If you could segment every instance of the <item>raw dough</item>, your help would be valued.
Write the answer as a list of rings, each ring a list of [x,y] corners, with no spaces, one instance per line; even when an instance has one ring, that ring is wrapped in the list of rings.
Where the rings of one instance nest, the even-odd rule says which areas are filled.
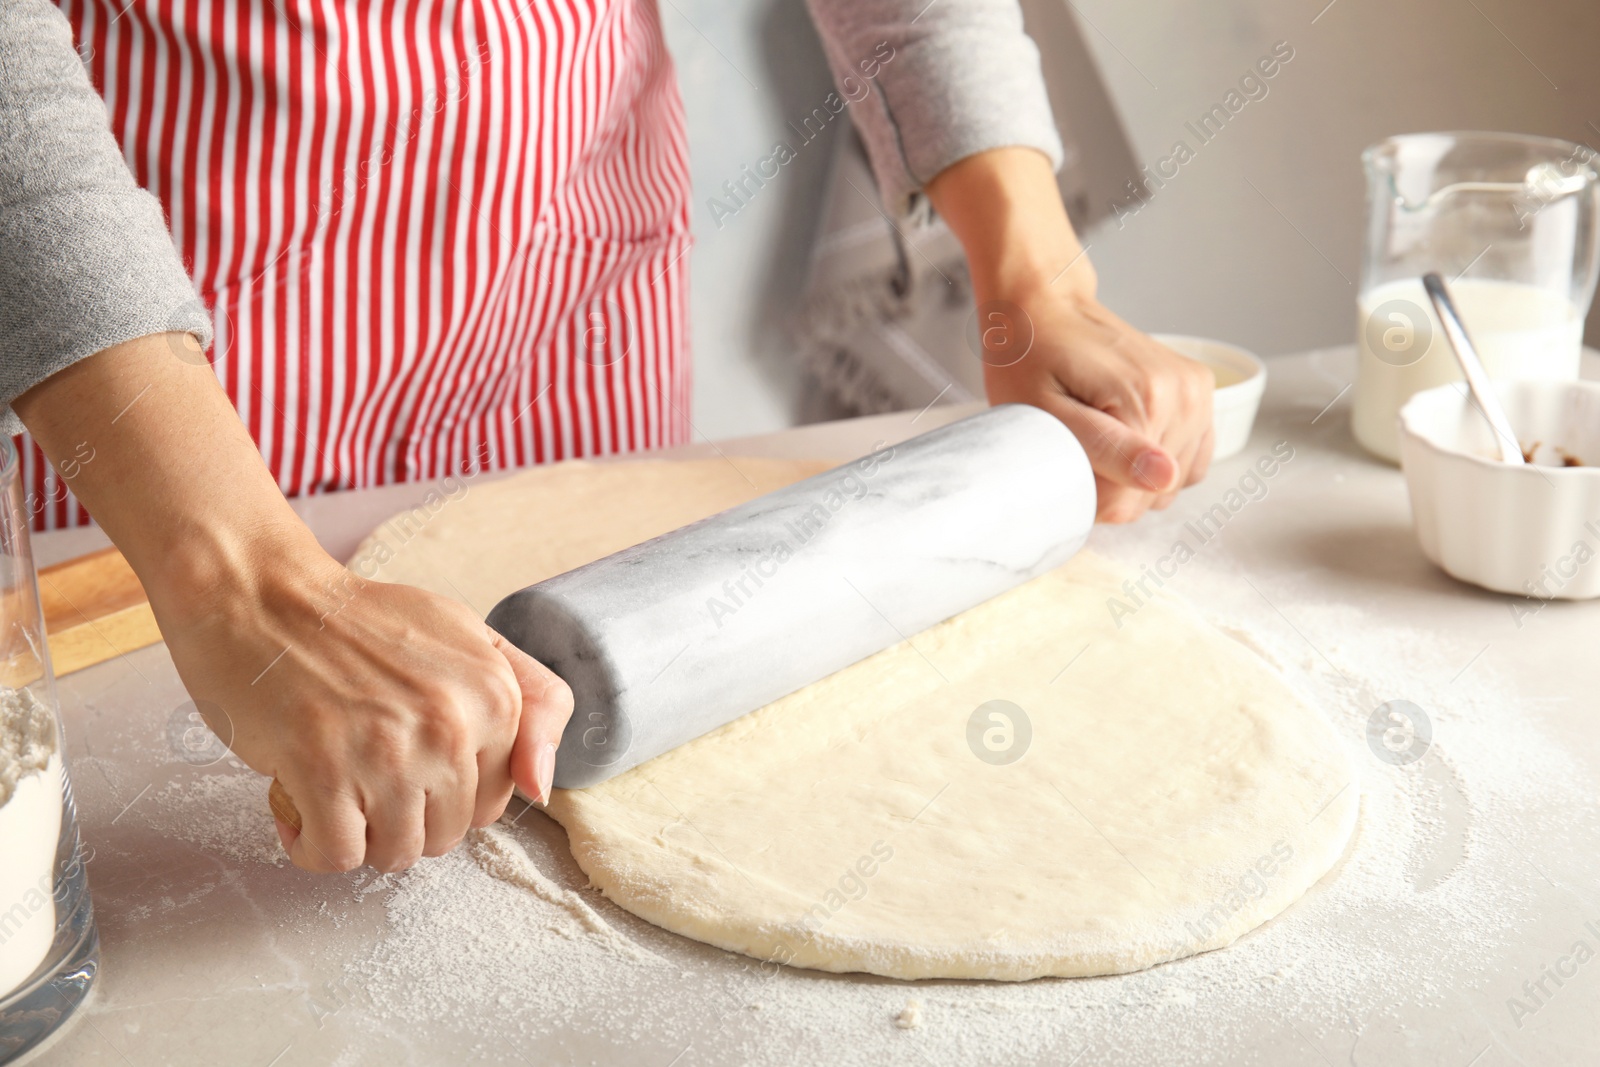
[[[484,616],[507,594],[837,465],[818,461],[782,461],[742,458],[695,461],[570,461],[502,476],[446,479],[442,489],[428,492],[419,505],[386,521],[362,542],[348,566],[364,576],[419,586],[468,604]]]
[[[592,789],[556,792],[548,811],[566,827],[575,858],[594,883],[621,906],[664,928],[756,958],[833,971],[866,971],[891,977],[1019,979],[1121,973],[1225,945],[1286,909],[1337,862],[1355,822],[1359,795],[1350,758],[1328,724],[1257,657],[1171,597],[1158,596],[1116,627],[1106,601],[1121,594],[1122,571],[1085,552],[1064,567]],[[742,459],[669,463],[653,461],[549,467],[479,486],[431,518],[376,574],[458,594],[483,612],[511,590],[756,493],[816,468]]]

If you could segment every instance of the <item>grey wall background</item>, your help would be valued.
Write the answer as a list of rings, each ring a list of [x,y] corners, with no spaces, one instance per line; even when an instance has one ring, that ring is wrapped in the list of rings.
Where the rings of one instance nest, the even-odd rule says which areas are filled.
[[[768,156],[776,141],[799,141],[787,127],[820,106],[834,88],[820,44],[802,0],[659,0],[665,35],[676,62],[689,121],[691,167],[695,191],[695,246],[691,256],[691,337],[695,375],[692,419],[698,432],[713,439],[762,432],[806,420],[805,381],[783,326],[804,291],[809,254],[840,122],[798,150],[798,156],[731,218],[715,219],[706,202],[744,167]]]
[[[1135,214],[1086,234],[1107,305],[1144,330],[1215,335],[1269,356],[1352,339],[1365,194],[1358,158],[1362,147],[1392,133],[1432,129],[1498,129],[1557,136],[1600,147],[1600,5],[1588,0],[1293,0],[1142,0],[1075,0],[1073,6],[1142,164],[1167,156],[1189,122],[1215,104],[1276,41],[1287,40],[1296,52],[1260,100],[1253,101]],[[696,195],[693,309],[696,429],[713,438],[775,429],[809,417],[803,379],[780,326],[799,298],[835,131],[811,144],[740,212],[717,227],[705,199],[786,135],[785,122],[811,111],[832,88],[802,0],[662,0],[662,17],[686,98]],[[1590,314],[1588,340],[1600,343],[1600,315]]]

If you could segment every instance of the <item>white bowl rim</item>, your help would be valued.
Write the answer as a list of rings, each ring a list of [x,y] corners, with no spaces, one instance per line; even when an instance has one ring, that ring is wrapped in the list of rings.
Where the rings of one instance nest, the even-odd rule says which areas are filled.
[[[1222,350],[1222,355],[1233,358],[1228,362],[1227,367],[1244,373],[1244,377],[1230,385],[1217,387],[1214,392],[1220,394],[1249,387],[1254,388],[1258,382],[1263,382],[1267,372],[1266,362],[1254,353],[1234,343],[1196,335],[1168,333],[1151,333],[1150,338],[1167,345],[1169,339],[1194,343]],[[1203,363],[1207,361],[1196,357],[1187,357]]]
[[[1561,467],[1527,464],[1518,467],[1473,453],[1445,446],[1411,425],[1413,405],[1419,409],[1449,392],[1466,401],[1465,382],[1453,382],[1420,391],[1407,400],[1398,416],[1402,437],[1407,438],[1439,455],[1465,460],[1483,468],[1506,472],[1519,478],[1537,474],[1548,477],[1553,473],[1562,478],[1600,477],[1600,465],[1588,465],[1577,467]],[[1496,389],[1557,388],[1564,392],[1574,388],[1600,393],[1600,381],[1581,379],[1555,381],[1531,379],[1506,379],[1493,382]]]

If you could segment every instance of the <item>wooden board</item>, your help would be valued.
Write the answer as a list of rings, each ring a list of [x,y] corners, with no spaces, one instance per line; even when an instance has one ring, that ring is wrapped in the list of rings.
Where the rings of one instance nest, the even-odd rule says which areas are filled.
[[[54,673],[59,677],[154,644],[162,639],[141,584],[120,552],[114,546],[39,570],[39,593]]]

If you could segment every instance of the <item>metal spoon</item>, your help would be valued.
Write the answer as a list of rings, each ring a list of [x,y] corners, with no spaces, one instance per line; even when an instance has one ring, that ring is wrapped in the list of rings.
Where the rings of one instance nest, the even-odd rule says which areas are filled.
[[[1495,438],[1501,460],[1509,465],[1525,465],[1525,459],[1521,447],[1492,387],[1490,379],[1465,329],[1442,277],[1435,272],[1423,276],[1423,283],[1443,325],[1447,339],[1462,369],[1476,406],[1485,418]]]

